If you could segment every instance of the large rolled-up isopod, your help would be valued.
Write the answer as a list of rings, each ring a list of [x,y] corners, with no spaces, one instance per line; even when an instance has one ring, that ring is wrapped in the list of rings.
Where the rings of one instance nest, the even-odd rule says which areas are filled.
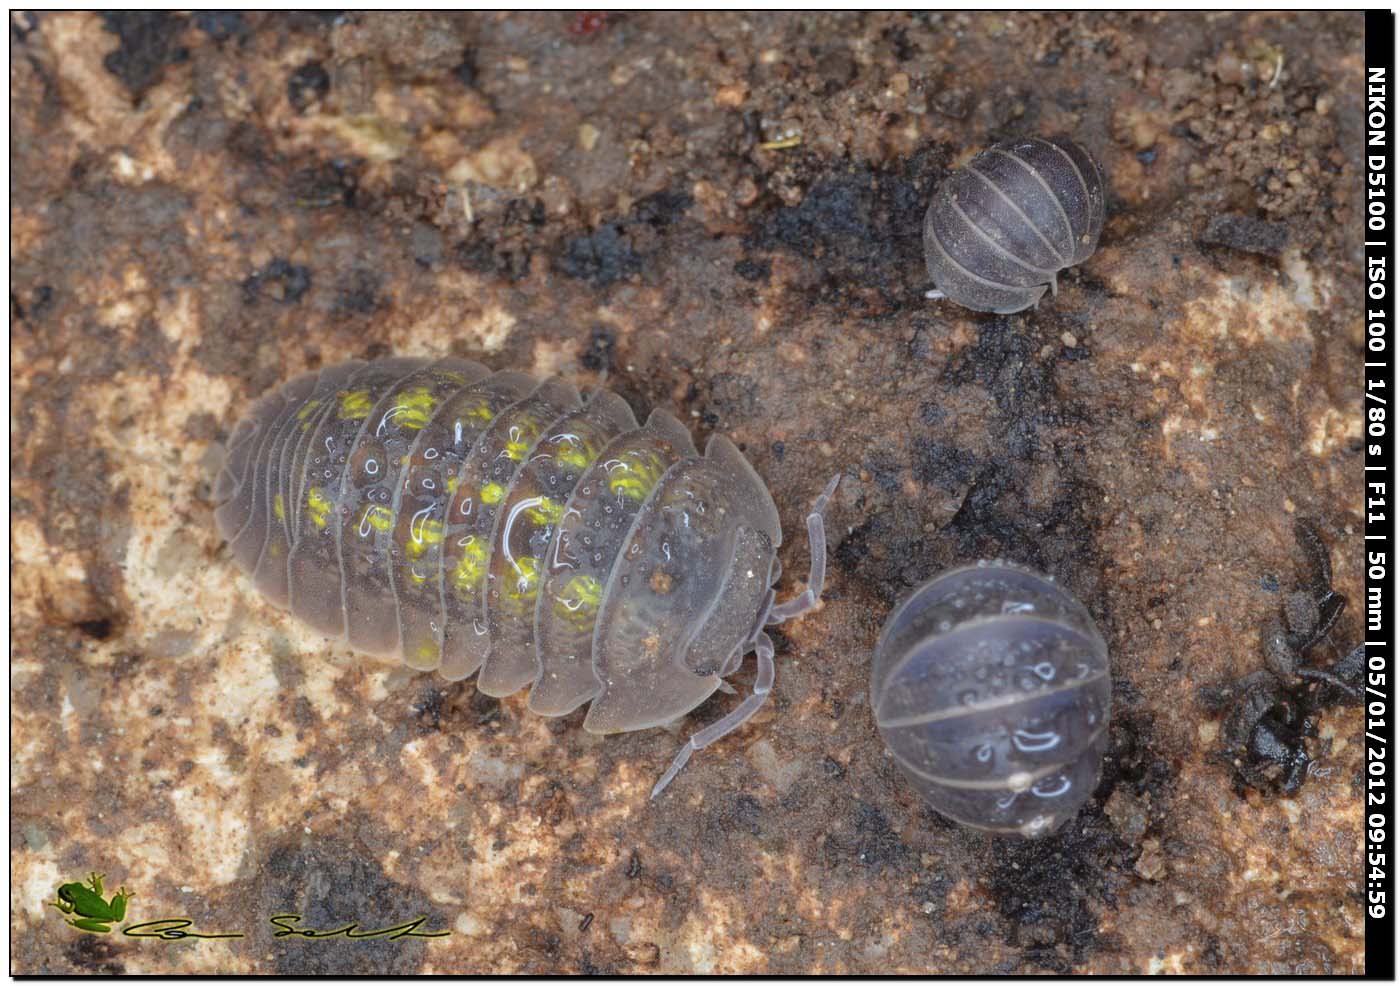
[[[1097,785],[1107,743],[1111,688],[1107,648],[1086,609],[1057,583],[1021,567],[1003,562],[982,562],[950,570],[917,588],[889,617],[875,651],[871,695],[878,730],[900,767],[924,799],[939,812],[966,825],[1002,833],[1036,836],[1051,832],[1078,812]]]

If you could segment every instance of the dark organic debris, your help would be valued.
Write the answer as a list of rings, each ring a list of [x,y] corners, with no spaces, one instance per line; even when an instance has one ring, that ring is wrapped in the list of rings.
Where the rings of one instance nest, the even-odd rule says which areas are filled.
[[[64,948],[64,954],[78,970],[89,974],[120,975],[126,973],[126,968],[121,960],[127,950],[118,947],[108,938],[92,934],[78,934]]]
[[[331,162],[316,166],[305,168],[292,174],[288,181],[288,193],[294,205],[304,208],[319,208],[339,205],[354,206],[357,183],[356,173],[349,165],[339,162]]]
[[[772,272],[771,260],[756,261],[746,258],[735,263],[734,270],[737,275],[749,282],[765,282],[770,279]]]
[[[259,874],[254,903],[262,915],[300,915],[296,928],[334,929],[362,921],[374,928],[390,927],[425,917],[417,932],[424,933],[450,928],[450,922],[419,889],[393,881],[363,848],[333,837],[297,836],[272,847],[254,869]],[[430,939],[407,937],[387,943],[385,939],[335,940],[330,947],[292,937],[267,950],[273,956],[277,975],[403,975],[417,973],[425,959]],[[273,928],[262,933],[270,937]]]
[[[1234,250],[1267,256],[1279,256],[1289,242],[1289,230],[1285,224],[1265,221],[1238,214],[1227,213],[1214,216],[1200,238],[1201,244],[1224,247]]]
[[[104,57],[104,66],[124,83],[134,99],[138,100],[151,88],[160,82],[167,65],[185,60],[189,56],[186,49],[174,44],[187,25],[184,17],[163,11],[114,11],[102,14],[106,29],[120,38],[120,47]]]
[[[311,273],[305,266],[293,264],[281,257],[270,262],[264,268],[245,279],[242,285],[245,301],[250,304],[265,298],[287,305],[297,304],[305,295],[311,286]]]
[[[828,834],[823,843],[823,855],[828,865],[833,867],[852,861],[866,868],[880,870],[887,866],[898,866],[910,856],[910,851],[893,829],[886,815],[877,806],[862,800],[854,802],[854,835],[837,830]]]
[[[233,37],[244,38],[251,32],[241,12],[233,11],[205,10],[194,13],[194,22],[196,27],[216,42],[223,42]]]
[[[1364,645],[1356,646],[1324,668],[1307,665],[1308,657],[1323,643],[1336,655],[1330,635],[1347,601],[1333,589],[1328,548],[1311,522],[1296,520],[1293,531],[1307,564],[1307,572],[1296,588],[1285,596],[1281,617],[1272,617],[1263,632],[1265,667],[1228,684],[1201,688],[1200,697],[1207,710],[1225,712],[1221,746],[1213,758],[1231,766],[1237,790],[1248,788],[1292,794],[1305,783],[1312,761],[1307,739],[1315,735],[1315,713],[1336,705],[1359,700],[1364,672]]]
[[[479,75],[476,52],[472,49],[467,49],[463,52],[462,60],[453,73],[466,88],[476,88]]]
[[[641,267],[641,257],[634,249],[624,227],[619,224],[607,224],[590,233],[575,238],[566,243],[555,263],[556,268],[565,275],[585,280],[598,287],[603,287],[638,272]]]
[[[1131,880],[1133,855],[1102,811],[1095,808],[1048,839],[1011,842],[997,841],[986,887],[1005,922],[1007,943],[1022,950],[1025,960],[1034,966],[1062,973],[1070,972],[1100,941],[1099,923],[1089,905],[1091,900],[1106,901]]]
[[[580,356],[580,364],[591,371],[611,371],[614,367],[616,340],[614,333],[603,325],[597,325],[591,330],[587,347]]]
[[[647,255],[654,251],[658,234],[675,224],[694,203],[688,192],[664,190],[638,199],[626,217],[603,223],[592,232],[575,237],[565,242],[554,260],[554,268],[567,276],[587,281],[596,287],[602,288],[640,272]]]
[[[91,619],[81,620],[75,623],[74,627],[83,635],[99,641],[109,639],[115,632],[115,623],[110,617],[99,617]]]
[[[343,313],[358,314],[370,314],[380,309],[386,303],[380,292],[382,278],[373,271],[361,268],[350,271],[340,281],[334,303],[336,310]]]
[[[314,61],[309,61],[298,67],[288,79],[287,88],[288,101],[299,114],[305,113],[312,105],[324,98],[330,89],[331,81],[328,73],[321,63]]]

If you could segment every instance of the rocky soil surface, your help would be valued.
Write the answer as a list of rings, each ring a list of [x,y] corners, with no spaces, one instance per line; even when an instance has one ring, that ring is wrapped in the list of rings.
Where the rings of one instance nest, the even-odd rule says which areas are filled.
[[[1291,689],[1292,747],[1312,763],[1292,794],[1226,734],[1234,709],[1213,690],[1263,666],[1262,633],[1307,574],[1293,522],[1310,519],[1330,549],[1334,584],[1353,604],[1307,661],[1326,666],[1360,639],[1362,14],[531,14],[511,15],[44,13],[11,17],[11,959],[14,972],[1355,973],[1362,970],[1360,710],[1314,688]],[[263,390],[304,369],[391,353],[462,356],[592,384],[600,374],[641,413],[664,405],[707,435],[730,434],[771,487],[785,526],[783,596],[799,590],[807,549],[800,520],[825,478],[839,471],[826,606],[781,632],[774,698],[747,728],[700,754],[658,801],[646,794],[685,736],[736,701],[720,693],[673,729],[591,738],[579,713],[554,721],[431,676],[368,662],[263,604],[214,533],[209,481],[233,422]],[[1085,601],[1109,641],[1116,683],[1111,747],[1101,786],[1077,820],[1050,839],[1011,844],[953,826],[917,800],[881,747],[868,706],[868,663],[879,626],[902,593],[942,568],[978,557],[1011,557],[1054,575]],[[1101,249],[1035,311],[999,318],[926,301],[920,220],[938,180],[992,141],[1025,133],[1069,133],[1100,157],[1113,188]],[[175,942],[78,932],[44,902],[94,869],[134,892],[126,922],[186,915],[198,930],[246,937]],[[293,911],[311,928],[381,927],[422,916],[444,939],[276,940],[269,916]]]

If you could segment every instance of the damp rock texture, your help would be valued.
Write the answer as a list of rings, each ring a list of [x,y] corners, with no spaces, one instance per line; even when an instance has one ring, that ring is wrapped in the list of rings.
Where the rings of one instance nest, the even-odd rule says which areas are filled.
[[[1293,521],[1311,519],[1331,554],[1334,587],[1353,603],[1309,660],[1326,663],[1359,640],[1362,27],[1360,14],[179,14],[17,13],[11,17],[12,968],[17,972],[244,973],[1356,973],[1362,969],[1360,711],[1318,700],[1294,737],[1312,763],[1296,793],[1238,785],[1220,732],[1231,711],[1200,696],[1263,667],[1261,635],[1301,577]],[[825,607],[781,630],[775,695],[747,728],[699,754],[657,802],[646,795],[684,738],[739,700],[720,693],[673,728],[599,738],[472,687],[361,660],[263,603],[216,537],[209,487],[231,426],[264,389],[305,369],[388,354],[463,357],[592,385],[600,375],[641,414],[657,405],[738,443],[772,490],[786,531],[780,597],[800,591],[807,549],[800,521],[826,476],[845,477],[828,514],[832,558]],[[1010,844],[951,825],[921,803],[880,744],[866,696],[875,635],[897,599],[936,571],[980,557],[1008,558],[1054,576],[1088,607],[1108,644],[1116,688],[1103,780],[1080,815],[1049,839]],[[927,301],[919,223],[939,178],[1000,138],[1063,132],[1093,150],[1112,185],[1101,248],[1036,309],[1005,318]],[[93,870],[133,892],[126,923],[185,916],[195,931],[244,935],[177,942],[77,932],[46,901]],[[421,917],[437,938],[278,938],[271,917],[293,911],[305,928],[375,930]]]

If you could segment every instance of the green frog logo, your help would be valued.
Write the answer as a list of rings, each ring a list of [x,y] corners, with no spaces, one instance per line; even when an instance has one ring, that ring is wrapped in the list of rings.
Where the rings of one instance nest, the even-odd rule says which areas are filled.
[[[56,892],[56,900],[47,902],[68,916],[67,923],[71,926],[88,932],[105,934],[110,932],[112,923],[121,921],[125,918],[127,901],[134,895],[122,886],[110,901],[104,900],[103,876],[94,872],[90,875],[88,884],[76,882],[61,885]]]

